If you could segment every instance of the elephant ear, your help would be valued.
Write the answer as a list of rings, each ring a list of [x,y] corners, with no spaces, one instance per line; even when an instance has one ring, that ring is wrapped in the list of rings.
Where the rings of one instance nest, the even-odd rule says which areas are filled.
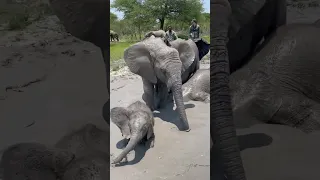
[[[130,71],[135,74],[139,75],[144,78],[148,80],[152,83],[157,83],[157,79],[154,70],[150,53],[145,45],[141,42],[140,42],[131,46],[124,51],[124,59]]]
[[[116,108],[112,108],[110,114],[111,121],[118,126],[122,134],[122,136],[128,139],[130,138],[131,134],[131,132],[129,126],[129,121],[130,121],[129,117],[130,113],[126,108],[120,107],[114,107]]]
[[[194,50],[188,42],[188,41],[182,39],[178,39],[171,42],[170,41],[171,47],[172,47],[178,50],[180,59],[182,63],[183,67],[182,68],[182,72],[183,72],[187,69],[192,65],[196,58],[196,55]]]

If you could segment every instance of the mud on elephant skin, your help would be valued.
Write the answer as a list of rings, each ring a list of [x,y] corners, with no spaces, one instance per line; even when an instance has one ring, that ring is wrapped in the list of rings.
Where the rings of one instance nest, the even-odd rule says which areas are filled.
[[[202,101],[206,103],[209,103],[210,101],[210,69],[199,69],[186,83],[182,85],[183,95],[185,103],[186,102],[189,100],[198,101]]]
[[[236,116],[244,117],[251,122],[244,120],[234,120],[240,127],[244,123],[249,125],[258,122],[287,125],[301,130],[307,133],[320,130],[320,82],[319,84],[320,74],[318,70],[320,54],[317,47],[320,47],[320,23],[313,24],[292,24],[280,27],[265,46],[248,64],[231,75],[230,87],[234,105],[233,110]]]
[[[4,180],[15,180],[36,179],[40,179],[55,180],[63,175],[67,167],[74,161],[75,157],[73,153],[63,149],[55,148],[46,146],[42,144],[36,143],[19,143],[12,145],[3,150],[1,161],[0,168],[1,173],[0,178]]]
[[[170,89],[173,95],[180,118],[183,123],[179,129],[185,131],[189,131],[190,129],[186,114],[184,107],[182,92],[182,83],[186,82],[190,77],[199,67],[199,52],[195,43],[191,40],[185,41],[187,40],[178,39],[170,43],[172,47],[168,47],[161,38],[151,37],[132,45],[124,51],[124,59],[130,71],[142,77],[144,93],[143,98],[147,105],[152,111],[166,105],[169,96],[168,93]],[[155,94],[159,100],[158,104],[155,103]],[[158,92],[155,92],[156,88]]]
[[[153,148],[155,139],[154,130],[154,123],[155,123],[154,119],[153,114],[147,105],[139,101],[136,101],[125,108],[123,107],[116,107],[111,109],[110,116],[112,122],[117,125],[122,133],[123,137],[130,140],[119,156],[113,161],[113,165],[119,163],[125,158],[127,162],[127,154],[135,148],[137,144],[141,143],[141,142],[146,144],[147,141],[150,141],[150,147]]]

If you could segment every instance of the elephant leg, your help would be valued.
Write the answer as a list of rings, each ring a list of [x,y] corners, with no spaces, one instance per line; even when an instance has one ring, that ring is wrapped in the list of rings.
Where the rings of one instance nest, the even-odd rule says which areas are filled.
[[[153,148],[155,143],[155,137],[153,127],[149,127],[149,129],[147,133],[147,137],[150,143],[150,148]]]
[[[155,96],[154,92],[155,93],[154,85],[147,80],[148,79],[142,78],[143,83],[143,87],[144,93],[142,97],[142,98],[145,102],[147,106],[152,110],[150,111],[154,111],[155,109],[155,101],[154,94]]]
[[[163,83],[158,83],[157,86],[157,95],[158,103],[156,107],[157,109],[160,108],[164,108],[169,102],[169,95],[167,85]],[[171,95],[172,97],[172,94]]]
[[[109,50],[106,48],[101,48],[103,58],[105,67],[106,84],[107,92],[106,90],[107,98],[107,102],[104,104],[103,109],[103,114],[102,114],[105,121],[110,125],[110,119],[109,115],[110,109],[110,91],[109,87],[110,81],[110,73],[109,75],[110,69]]]

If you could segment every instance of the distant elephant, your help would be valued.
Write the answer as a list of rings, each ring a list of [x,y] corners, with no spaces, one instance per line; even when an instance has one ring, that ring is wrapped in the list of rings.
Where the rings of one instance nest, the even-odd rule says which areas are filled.
[[[120,163],[122,159],[126,159],[127,154],[134,149],[137,144],[146,140],[150,140],[151,144],[150,147],[154,147],[154,119],[153,114],[147,105],[139,101],[136,101],[125,108],[123,107],[116,107],[111,109],[110,117],[113,123],[117,125],[125,138],[130,139],[127,145],[122,152],[113,162],[113,164]]]
[[[110,112],[109,84],[110,74],[109,76],[110,68],[110,63],[109,46],[110,42],[106,41],[109,37],[108,33],[109,29],[109,23],[105,23],[109,21],[110,10],[105,7],[108,7],[110,2],[105,0],[88,1],[78,0],[49,0],[51,6],[54,12],[60,20],[64,26],[66,30],[74,36],[84,41],[90,42],[97,46],[101,49],[103,60],[104,60],[106,77],[106,85],[107,89],[106,94],[108,99],[103,108],[103,112]],[[103,118],[109,123],[110,118]],[[103,114],[104,117],[109,115],[107,114]]]
[[[67,150],[55,148],[48,147],[44,145],[37,143],[17,143],[6,148],[3,152],[1,160],[1,179],[6,180],[44,179],[49,180],[55,180],[63,175],[66,169],[71,163],[75,159],[75,155]]]
[[[187,82],[182,85],[183,95],[185,100],[189,100],[188,99],[196,101],[202,101],[208,103],[210,102],[210,69],[199,69]]]
[[[188,41],[180,39],[170,42],[172,47],[167,46],[162,39],[152,36],[140,42],[132,45],[124,51],[124,59],[130,71],[142,77],[144,93],[143,98],[149,108],[153,111],[160,105],[167,101],[168,95],[168,91],[171,90],[174,98],[178,112],[182,121],[182,126],[180,130],[188,131],[190,130],[184,106],[181,85],[188,80],[191,76],[199,67],[199,58],[200,54],[196,45],[192,40],[188,40]],[[155,95],[160,99],[159,104],[155,104]],[[155,92],[155,85],[157,90],[159,92]]]
[[[114,32],[115,31],[110,30],[110,41],[115,41],[115,40],[119,41],[119,38],[118,33]]]
[[[56,143],[55,147],[60,149],[64,149],[69,151],[76,155],[76,157],[65,170],[61,180],[78,180],[83,179],[102,180],[106,180],[110,179],[110,161],[109,163],[110,155],[110,132],[100,129],[95,125],[90,123],[64,136]]]
[[[240,180],[246,179],[244,169],[242,164],[236,132],[233,120],[233,116],[231,104],[231,97],[229,87],[229,79],[230,73],[240,68],[254,53],[257,45],[261,40],[263,36],[266,39],[280,26],[286,23],[286,0],[251,1],[239,0],[214,0],[211,5],[212,18],[211,21],[211,39],[210,90],[211,99],[210,108],[210,114],[211,136],[213,143],[213,147],[217,153],[213,155],[215,159],[222,158],[223,171],[227,179]],[[213,162],[220,166],[218,160]],[[221,173],[220,177],[225,176]]]

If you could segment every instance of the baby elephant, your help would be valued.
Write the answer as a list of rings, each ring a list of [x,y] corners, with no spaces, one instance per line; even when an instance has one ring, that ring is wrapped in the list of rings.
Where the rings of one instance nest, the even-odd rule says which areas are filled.
[[[187,101],[188,99],[196,101],[202,101],[206,103],[209,103],[210,101],[210,69],[200,69],[196,71],[196,73],[185,83],[184,83],[182,87],[184,100]]]
[[[130,139],[127,145],[122,152],[113,162],[113,164],[120,163],[123,158],[127,158],[127,154],[134,149],[137,144],[144,140],[150,140],[151,142],[150,147],[152,148],[154,145],[154,129],[153,131],[154,123],[154,118],[152,113],[148,106],[140,101],[138,101],[133,103],[126,108],[120,107],[116,107],[111,109],[110,117],[112,122],[119,127],[122,134],[124,138]]]

